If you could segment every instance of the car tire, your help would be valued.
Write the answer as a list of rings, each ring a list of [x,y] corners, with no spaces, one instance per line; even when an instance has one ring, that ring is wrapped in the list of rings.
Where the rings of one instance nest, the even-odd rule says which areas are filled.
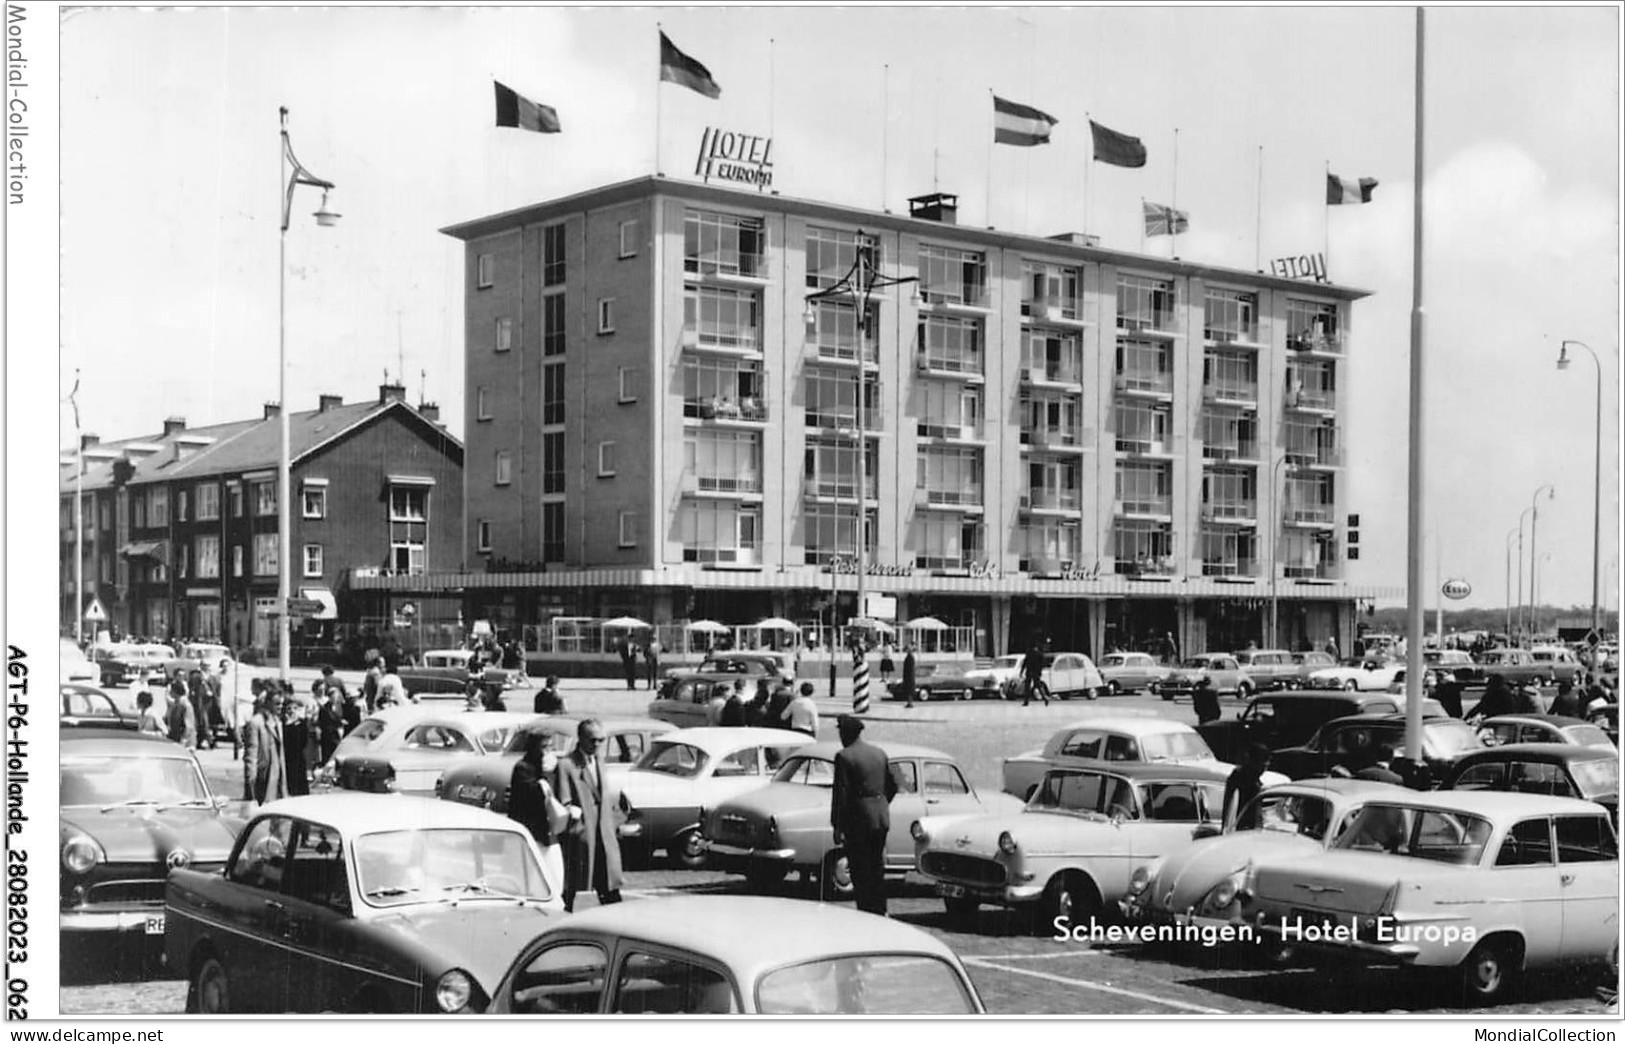
[[[1247,700],[1251,698],[1253,691],[1253,687],[1247,682],[1238,683],[1237,692],[1238,699]]]
[[[211,956],[202,961],[193,975],[187,997],[186,1012],[192,1014],[210,1015],[227,1014],[231,1012],[226,971],[219,960]]]
[[[1100,914],[1101,902],[1095,886],[1084,875],[1074,872],[1063,872],[1050,880],[1037,905],[1038,920],[1034,926],[1035,934],[1048,936],[1054,933],[1057,919],[1064,919],[1069,927],[1081,924],[1092,924]]]
[[[966,688],[960,691],[959,699],[962,701],[971,701],[974,697],[973,689]]]
[[[819,887],[820,899],[824,901],[850,901],[854,895],[848,859],[844,851],[837,848],[827,852],[822,861],[819,876]]]
[[[1518,948],[1512,941],[1504,937],[1491,937],[1478,943],[1459,967],[1458,972],[1463,1005],[1473,1007],[1494,1004],[1506,999],[1515,989],[1520,964]]]
[[[669,841],[666,846],[669,862],[674,869],[695,870],[703,868],[706,862],[706,851],[700,844],[701,834],[699,828],[688,828]]]
[[[1121,687],[1116,680],[1109,680],[1106,685],[1106,695],[1115,697],[1121,694]]]
[[[951,920],[960,921],[974,920],[980,908],[979,900],[969,897],[954,898],[945,896],[944,903],[947,915]]]
[[[1358,691],[1358,684],[1356,680],[1351,678],[1345,681],[1342,687],[1345,691],[1351,692]]]

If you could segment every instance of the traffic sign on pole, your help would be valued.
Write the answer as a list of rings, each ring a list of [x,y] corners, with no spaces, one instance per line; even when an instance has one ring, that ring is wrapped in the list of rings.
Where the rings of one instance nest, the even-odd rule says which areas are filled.
[[[98,598],[93,597],[89,606],[84,612],[84,619],[91,622],[105,622],[108,618],[107,613]]]
[[[316,599],[300,598],[288,598],[288,613],[293,616],[313,616],[321,612],[324,607],[322,602]]]

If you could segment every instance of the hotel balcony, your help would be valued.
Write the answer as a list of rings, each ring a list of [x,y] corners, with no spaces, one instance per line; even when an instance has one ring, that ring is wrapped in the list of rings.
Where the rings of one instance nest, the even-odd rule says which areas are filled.
[[[1162,400],[1171,400],[1173,395],[1173,379],[1170,373],[1119,373],[1114,378],[1113,388],[1117,395],[1125,397],[1147,397]]]
[[[759,544],[729,548],[708,546],[685,546],[683,550],[683,561],[707,564],[741,566],[754,566],[762,564]]]
[[[1210,382],[1203,385],[1203,402],[1219,405],[1227,405],[1245,408],[1256,408],[1258,400],[1258,386],[1256,382]]]
[[[1324,561],[1313,565],[1297,565],[1285,564],[1282,568],[1282,578],[1291,579],[1335,580],[1342,578],[1342,565],[1335,561]]]
[[[1236,501],[1209,501],[1201,503],[1200,516],[1203,521],[1249,525],[1255,524],[1258,516],[1256,500],[1238,500]]]
[[[1142,439],[1120,434],[1115,439],[1116,452],[1122,455],[1158,458],[1170,458],[1174,456],[1171,445],[1167,440]]]
[[[818,341],[810,337],[804,341],[803,355],[805,359],[828,365],[856,369],[858,362],[857,343],[846,343]],[[871,341],[864,345],[862,362],[866,368],[878,368],[878,343]]]
[[[1114,502],[1114,515],[1123,518],[1144,518],[1167,519],[1172,517],[1172,497],[1168,496],[1151,497],[1120,498]]]
[[[1336,394],[1334,390],[1319,388],[1294,388],[1290,386],[1285,395],[1285,405],[1287,409],[1321,415],[1330,415],[1336,413]]]
[[[933,354],[919,351],[916,355],[916,371],[922,375],[978,383],[983,381],[983,364],[981,355],[951,355],[943,353]]]
[[[769,420],[769,411],[761,399],[755,396],[747,396],[737,400],[721,397],[684,400],[684,418],[695,419],[720,427],[735,426],[758,428],[764,427]]]
[[[681,491],[686,495],[727,498],[760,497],[763,491],[761,475],[729,476],[701,475],[686,469],[681,476]]]
[[[1208,346],[1226,346],[1257,351],[1268,349],[1268,335],[1260,324],[1254,324],[1247,326],[1234,328],[1208,327],[1204,329],[1204,341]]]
[[[1171,338],[1178,335],[1182,327],[1177,310],[1153,310],[1128,314],[1118,314],[1115,319],[1116,329],[1119,334],[1132,334],[1146,336],[1158,336]]]
[[[1282,520],[1284,525],[1307,528],[1329,528],[1335,525],[1334,508],[1330,505],[1313,505],[1307,506],[1288,507],[1283,514]]]
[[[1215,461],[1256,462],[1260,459],[1258,443],[1254,440],[1236,440],[1225,442],[1205,442],[1202,451],[1204,460]]]
[[[1075,567],[1075,559],[1052,556],[1042,556],[1023,560],[1018,564],[1023,571],[1036,576],[1057,576],[1071,570]]]
[[[1094,306],[1092,301],[1075,299],[1042,297],[1036,298],[1028,297],[1021,301],[1021,315],[1034,321],[1065,326],[1083,327],[1094,323]]]
[[[806,499],[822,501],[842,501],[855,504],[857,497],[857,482],[855,477],[804,477],[802,484],[803,495]],[[878,500],[878,482],[876,476],[870,474],[865,484],[865,501]]]
[[[807,408],[805,415],[806,427],[847,434],[849,438],[856,434],[857,412],[850,408],[822,408]],[[883,411],[876,408],[863,410],[863,426],[867,433],[878,433],[884,430],[885,419]]]
[[[913,556],[913,564],[916,569],[939,571],[950,571],[959,572],[969,570],[973,564],[980,563],[986,560],[985,552],[980,549],[967,549],[956,555],[934,555],[919,553]]]
[[[1089,451],[1090,442],[1084,435],[1074,431],[1046,428],[1024,428],[1020,430],[1020,442],[1023,448],[1033,450],[1080,453]]]
[[[764,254],[740,254],[700,256],[685,256],[683,263],[684,277],[695,278],[702,282],[713,282],[718,284],[759,286],[769,282],[767,261]]]
[[[754,330],[740,330],[723,333],[707,332],[686,325],[681,332],[681,346],[686,350],[725,355],[733,357],[761,357],[762,343],[759,333]]]
[[[1345,462],[1342,447],[1333,446],[1292,447],[1287,446],[1284,453],[1287,466],[1305,469],[1332,469],[1341,468]]]
[[[1202,575],[1206,577],[1223,578],[1227,577],[1240,578],[1257,578],[1259,562],[1254,559],[1230,559],[1204,560],[1202,564]]]
[[[918,437],[928,439],[938,439],[956,442],[969,442],[980,443],[983,438],[982,426],[978,425],[968,425],[956,423],[939,423],[928,420],[922,420],[916,424],[916,433]]]
[[[1023,385],[1036,386],[1060,386],[1074,392],[1082,390],[1082,374],[1081,367],[1072,361],[1058,364],[1032,365],[1023,366],[1020,371],[1020,380]]]
[[[918,491],[923,498],[925,508],[967,512],[981,512],[983,504],[983,492],[980,488],[968,489],[929,489]]]
[[[1178,575],[1178,563],[1172,554],[1159,557],[1141,556],[1130,558],[1115,558],[1114,563],[1114,571],[1116,575],[1125,577],[1148,576],[1157,577]]]
[[[1019,506],[1020,511],[1039,512],[1061,512],[1070,513],[1078,511],[1081,506],[1081,492],[1077,490],[1040,490],[1020,493]]]
[[[1333,359],[1340,358],[1344,352],[1344,335],[1340,332],[1327,333],[1319,332],[1304,332],[1296,334],[1289,334],[1287,338],[1287,349],[1294,352],[1306,354],[1312,357],[1320,357]]]
[[[989,295],[986,285],[981,283],[945,284],[926,285],[918,284],[918,307],[921,312],[985,314],[989,307]]]

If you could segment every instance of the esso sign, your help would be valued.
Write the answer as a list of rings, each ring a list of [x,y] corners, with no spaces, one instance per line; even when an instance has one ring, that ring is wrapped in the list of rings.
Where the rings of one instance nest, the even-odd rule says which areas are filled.
[[[1444,596],[1453,600],[1459,600],[1468,597],[1472,590],[1471,586],[1467,581],[1460,579],[1453,579],[1442,583],[1441,592]]]

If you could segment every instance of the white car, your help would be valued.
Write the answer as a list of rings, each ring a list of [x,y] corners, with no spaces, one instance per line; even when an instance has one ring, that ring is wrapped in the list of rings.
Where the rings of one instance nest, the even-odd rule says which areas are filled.
[[[1046,655],[1047,662],[1041,677],[1051,696],[1064,699],[1075,694],[1092,700],[1105,690],[1105,680],[1087,654],[1072,652],[1059,652]],[[1006,699],[1021,696],[1022,680],[1019,668],[1016,677],[1006,685]]]
[[[1366,660],[1361,662],[1346,664],[1313,672],[1309,677],[1308,687],[1312,689],[1354,691],[1389,691],[1397,675],[1404,670],[1405,662],[1398,660],[1386,661]]]
[[[82,683],[99,686],[102,680],[101,668],[89,659],[73,640],[64,637],[60,640],[59,663],[59,682],[64,683]]]
[[[964,672],[965,685],[975,694],[996,696],[1007,699],[1020,677],[1025,654],[1017,653],[996,657],[990,666],[977,668]]]
[[[502,751],[514,733],[533,719],[535,715],[503,712],[440,710],[408,722],[404,729],[391,731],[359,753],[333,756],[336,784],[344,789],[378,793],[399,793],[434,796],[442,773],[449,767],[468,757],[485,757]]]

